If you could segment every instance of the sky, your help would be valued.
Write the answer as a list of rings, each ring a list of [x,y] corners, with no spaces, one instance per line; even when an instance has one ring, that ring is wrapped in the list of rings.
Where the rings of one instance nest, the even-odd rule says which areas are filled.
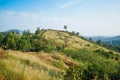
[[[120,35],[120,0],[0,0],[0,32],[2,31],[6,31],[10,29],[29,30],[32,32],[35,32],[36,28],[39,27],[42,29],[54,29],[63,30],[64,25],[68,25],[67,26],[68,31],[75,31],[80,33],[81,35],[86,36],[113,36]]]

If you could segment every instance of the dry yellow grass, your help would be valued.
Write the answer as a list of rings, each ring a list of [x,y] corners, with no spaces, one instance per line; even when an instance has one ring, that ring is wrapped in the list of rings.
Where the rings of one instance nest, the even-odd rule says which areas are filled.
[[[1,57],[4,53],[4,50],[2,49],[0,49],[0,55]]]
[[[47,29],[49,30],[45,30],[43,34],[44,35],[46,39],[51,40],[57,45],[59,45],[63,46],[65,43],[64,42],[64,38],[66,35],[68,39],[67,44],[68,46],[65,48],[76,49],[86,49],[95,51],[96,50],[101,49],[107,52],[111,51],[105,48],[95,44],[96,43],[92,43],[79,37],[74,35],[70,35],[68,32],[56,30],[51,30]]]
[[[0,68],[0,78],[0,79],[4,78],[1,76],[7,75],[9,74],[15,76],[13,75],[18,74],[23,78],[19,80],[61,80],[65,72],[64,72],[66,68],[68,68],[69,65],[65,64],[67,63],[74,64],[78,65],[78,63],[70,58],[69,58],[64,55],[58,53],[54,53],[48,54],[43,52],[41,53],[25,52],[24,53],[19,51],[6,51],[3,57],[1,59],[0,57],[0,67],[6,67],[5,68],[5,70],[1,70],[3,68]],[[55,65],[55,63],[60,63],[59,65]],[[11,73],[11,71],[15,73],[16,74]],[[4,63],[4,66],[1,65],[2,64]],[[7,70],[8,70],[9,70],[8,72]],[[6,74],[6,70],[7,72]],[[63,68],[60,68],[61,67]]]

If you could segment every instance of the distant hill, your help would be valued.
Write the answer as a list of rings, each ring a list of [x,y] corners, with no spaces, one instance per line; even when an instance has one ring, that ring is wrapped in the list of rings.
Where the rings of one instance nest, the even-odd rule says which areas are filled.
[[[10,29],[8,30],[0,33],[4,33],[12,31],[18,34],[22,34],[23,31],[16,29]]]
[[[102,41],[115,40],[120,40],[120,34],[119,36],[107,37],[102,36],[90,37],[95,41],[101,39]]]
[[[100,40],[105,44],[118,45],[120,45],[120,34],[119,36],[107,37],[98,37],[100,36],[96,37],[92,37],[91,36],[92,40],[96,42],[98,40]]]

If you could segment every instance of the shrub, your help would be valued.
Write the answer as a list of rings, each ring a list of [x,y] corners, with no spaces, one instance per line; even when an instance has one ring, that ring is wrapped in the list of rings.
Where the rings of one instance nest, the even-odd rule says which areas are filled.
[[[58,62],[53,63],[54,66],[58,68],[61,68],[61,70],[64,66],[64,64],[60,61]]]
[[[84,77],[84,72],[85,68],[84,70],[83,66],[79,65],[81,66],[77,66],[73,65],[71,66],[69,66],[71,67],[67,70],[65,75],[64,76],[64,80],[83,80],[85,76]]]

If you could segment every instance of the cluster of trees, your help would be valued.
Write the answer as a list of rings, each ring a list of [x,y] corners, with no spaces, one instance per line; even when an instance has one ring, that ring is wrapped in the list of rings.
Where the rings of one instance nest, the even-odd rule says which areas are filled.
[[[110,41],[112,40],[108,41],[110,40],[106,41],[99,39],[95,41],[91,38],[87,39],[91,42],[94,42],[99,45],[107,48],[111,50],[113,50],[117,52],[120,52],[120,40],[114,40]]]
[[[109,49],[113,50],[117,52],[120,52],[120,45],[110,44],[104,44],[103,42],[103,46]]]
[[[37,52],[42,50],[47,52],[58,51],[62,51],[67,45],[68,40],[68,36],[64,36],[64,40],[62,41],[64,41],[64,45],[62,46],[57,45],[53,42],[55,41],[45,39],[45,37],[42,33],[40,29],[41,28],[36,28],[38,29],[34,32],[36,33],[32,33],[28,30],[24,30],[22,33],[22,34],[18,32],[13,31],[15,30],[11,31],[13,30],[6,32],[1,32],[0,35],[0,47],[3,48],[5,49],[3,50],[13,50],[28,51],[37,51]],[[70,35],[74,35],[79,36],[79,32],[73,32],[75,31],[69,32],[67,30],[67,25],[64,25],[64,30],[70,34]]]
[[[44,35],[41,34],[40,32],[41,32],[40,28],[36,28],[38,29],[34,32],[36,33],[30,33],[30,31],[28,30],[23,31],[23,33],[21,34],[17,33],[13,31],[8,32],[0,33],[0,47],[6,49],[16,50],[25,51],[37,51],[35,52],[39,51],[44,50],[42,51],[50,52],[56,50],[54,49],[58,49],[57,48],[54,43],[50,40],[46,40]]]
[[[110,42],[111,41],[101,41],[100,39],[96,41],[97,44],[105,47],[109,49],[113,50],[117,52],[120,52],[120,41],[118,41],[114,40]]]

